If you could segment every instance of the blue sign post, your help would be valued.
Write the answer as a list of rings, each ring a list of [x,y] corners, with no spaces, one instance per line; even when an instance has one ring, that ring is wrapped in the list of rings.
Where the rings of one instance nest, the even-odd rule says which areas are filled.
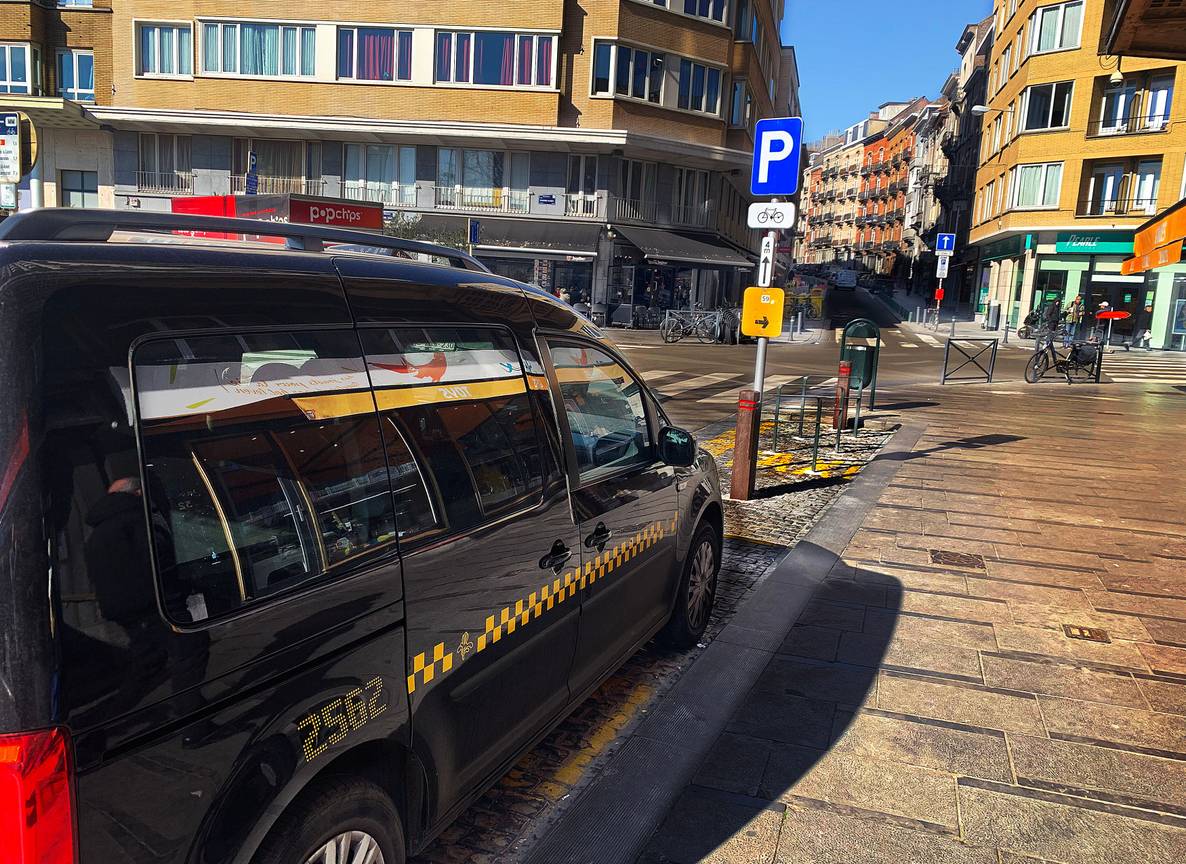
[[[256,155],[253,150],[248,152],[248,169],[245,178],[244,188],[245,194],[254,195],[258,193],[258,180]]]
[[[479,219],[470,218],[468,222],[468,243],[472,246],[479,244],[480,240],[480,234],[481,224]]]
[[[760,119],[755,125],[751,178],[751,194],[756,197],[790,198],[798,191],[801,162],[803,122],[799,117]],[[757,337],[753,389],[740,391],[738,398],[738,418],[735,430],[734,462],[731,477],[731,496],[736,500],[749,500],[755,491],[755,470],[768,339],[765,335]],[[772,299],[782,290],[772,286],[773,262],[779,231],[792,229],[792,224],[783,224],[771,230],[763,239],[762,265],[759,271],[758,288]],[[781,322],[775,332],[781,332]]]
[[[947,253],[949,254],[954,252],[956,236],[954,233],[940,233],[937,235],[935,251],[938,253]]]
[[[756,122],[751,183],[751,193],[755,196],[776,196],[787,197],[795,194],[798,189],[800,170],[802,139],[802,119],[797,117],[763,119]]]

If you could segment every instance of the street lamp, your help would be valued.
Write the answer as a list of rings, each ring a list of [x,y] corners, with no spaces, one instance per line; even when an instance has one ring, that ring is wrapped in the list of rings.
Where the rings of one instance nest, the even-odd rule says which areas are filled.
[[[984,105],[975,105],[970,108],[972,115],[981,116],[991,113],[1013,113],[1015,107],[1011,106],[1006,109],[1000,109],[994,108]]]

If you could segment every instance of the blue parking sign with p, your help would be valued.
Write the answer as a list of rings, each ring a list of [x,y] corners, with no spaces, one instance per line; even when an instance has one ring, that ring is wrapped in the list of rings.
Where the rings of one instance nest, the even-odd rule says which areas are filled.
[[[936,241],[936,252],[954,252],[956,236],[954,233],[938,233]]]
[[[751,193],[755,196],[789,196],[795,194],[798,188],[802,139],[802,117],[762,119],[756,123],[751,181]]]

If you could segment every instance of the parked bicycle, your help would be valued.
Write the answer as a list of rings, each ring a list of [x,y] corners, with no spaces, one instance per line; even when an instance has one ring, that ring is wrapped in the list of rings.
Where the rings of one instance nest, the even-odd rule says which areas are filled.
[[[1025,369],[1025,379],[1029,384],[1038,383],[1050,369],[1065,377],[1067,384],[1097,380],[1100,360],[1100,345],[1095,342],[1073,342],[1069,349],[1059,350],[1054,347],[1054,334],[1050,334],[1030,358]]]
[[[719,311],[697,311],[668,310],[660,329],[660,334],[665,343],[676,343],[685,338],[693,338],[702,343],[711,343],[719,340],[721,323]]]

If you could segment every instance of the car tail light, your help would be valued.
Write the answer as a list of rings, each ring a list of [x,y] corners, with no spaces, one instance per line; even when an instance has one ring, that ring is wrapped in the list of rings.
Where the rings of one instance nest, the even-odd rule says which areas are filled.
[[[75,849],[69,751],[66,733],[57,729],[30,733],[9,735],[0,734],[0,864],[75,864]]]

